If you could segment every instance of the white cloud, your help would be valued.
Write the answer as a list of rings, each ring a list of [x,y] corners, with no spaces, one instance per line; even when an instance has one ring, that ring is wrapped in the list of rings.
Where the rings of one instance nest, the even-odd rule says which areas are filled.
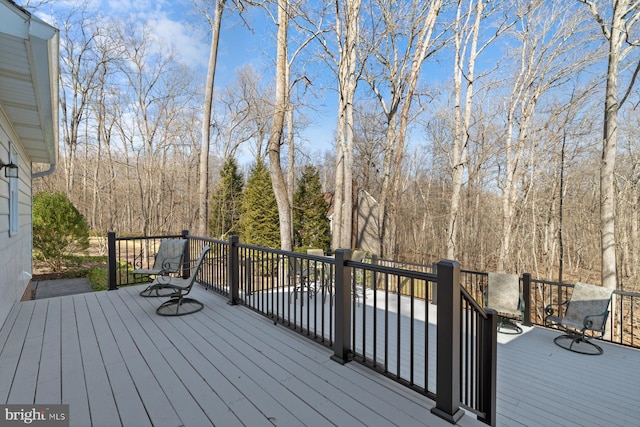
[[[173,46],[178,60],[179,61],[191,67],[206,67],[208,60],[208,54],[209,48],[205,41],[202,39],[202,35],[198,34],[191,26],[184,22],[172,20],[166,16],[158,16],[149,19],[147,23],[154,35],[161,45],[168,46]]]

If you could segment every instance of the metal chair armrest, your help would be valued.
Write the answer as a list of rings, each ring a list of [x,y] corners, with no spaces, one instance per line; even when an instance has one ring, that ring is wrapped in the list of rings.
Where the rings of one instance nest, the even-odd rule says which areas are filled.
[[[555,314],[554,307],[557,307],[558,314],[560,311],[560,307],[563,306],[567,306],[570,300],[566,300],[561,303],[551,303],[546,306],[544,310],[547,317]]]
[[[606,324],[606,320],[608,316],[609,312],[607,309],[605,312],[599,314],[589,315],[585,316],[583,323],[585,328],[586,329],[601,332],[603,332]],[[593,329],[593,318],[599,318],[602,316],[603,320],[601,324],[603,326],[599,329]]]

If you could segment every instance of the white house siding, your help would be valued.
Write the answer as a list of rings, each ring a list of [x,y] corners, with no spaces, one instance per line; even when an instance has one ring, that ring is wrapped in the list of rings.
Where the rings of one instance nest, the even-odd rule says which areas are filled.
[[[0,296],[0,325],[2,325],[14,303],[20,300],[29,282],[32,272],[32,256],[31,247],[32,243],[31,188],[31,162],[24,150],[20,141],[13,131],[3,110],[0,107],[0,160],[8,163],[9,153],[9,140],[19,155],[18,202],[18,233],[9,237],[9,179],[5,178],[4,169],[0,172],[0,267]]]

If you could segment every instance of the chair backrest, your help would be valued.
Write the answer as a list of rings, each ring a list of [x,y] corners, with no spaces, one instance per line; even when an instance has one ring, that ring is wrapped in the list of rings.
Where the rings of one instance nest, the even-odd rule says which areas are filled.
[[[178,272],[182,266],[185,248],[187,243],[187,239],[163,239],[161,242],[156,255],[153,268],[155,270],[160,270],[164,272],[173,273]]]
[[[307,261],[297,257],[289,257],[288,268],[290,278],[294,279],[297,278],[305,279],[308,275],[308,266]]]
[[[519,312],[520,296],[520,288],[519,277],[517,274],[495,273],[489,273],[485,307],[496,310],[497,312],[514,313]]]
[[[563,321],[579,325],[583,325],[586,316],[598,316],[592,318],[593,324],[588,329],[596,331],[603,331],[605,326],[608,314],[608,307],[614,290],[609,288],[578,282],[575,285],[564,316]]]
[[[307,249],[307,254],[317,256],[324,256],[324,250],[322,249]]]

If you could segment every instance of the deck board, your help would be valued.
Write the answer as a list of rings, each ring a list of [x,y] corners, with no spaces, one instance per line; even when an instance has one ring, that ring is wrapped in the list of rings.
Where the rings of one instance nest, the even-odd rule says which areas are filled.
[[[14,380],[19,361],[21,356],[31,317],[34,311],[34,306],[19,307],[19,311],[13,323],[7,325],[10,329],[0,355],[2,362],[0,372],[0,401],[9,402],[9,398],[11,390],[14,384]]]
[[[117,344],[102,307],[99,298],[94,294],[87,294],[85,299],[88,308],[92,315],[92,323],[96,334],[97,344],[101,350],[102,358],[119,417],[123,426],[138,426],[142,427],[150,424],[149,418],[142,404],[133,380],[130,374],[125,361],[118,350]]]
[[[37,371],[32,368],[38,365],[43,346],[44,327],[46,318],[46,310],[40,310],[36,308],[32,313],[28,325],[25,338],[16,369],[12,388],[7,400],[8,403],[20,403],[25,402],[32,403],[34,399],[33,389],[35,389],[37,382]]]
[[[61,299],[42,300],[46,305],[46,321],[44,327],[44,336],[40,361],[38,368],[38,378],[34,403],[44,403],[61,401],[61,377],[60,373],[61,361]]]
[[[296,336],[295,339],[301,339],[297,352],[286,355],[281,354],[278,347],[284,343],[269,345],[281,334],[276,334],[271,324],[261,322],[259,329],[250,326],[259,324],[247,316],[232,312],[226,312],[222,314],[228,317],[223,323],[230,324],[243,325],[243,329],[251,335],[251,340],[270,338],[265,342],[269,347],[261,349],[262,354],[273,359],[286,368],[290,374],[289,381],[299,380],[295,390],[299,393],[304,393],[308,390],[319,391],[323,398],[331,401],[340,408],[341,403],[352,398],[357,399],[359,405],[355,407],[350,405],[348,409],[350,413],[349,417],[366,423],[368,416],[387,418],[390,423],[394,422],[400,425],[414,425],[419,418],[412,418],[405,412],[387,403],[386,399],[381,399],[382,390],[376,389],[380,394],[371,391],[369,387],[375,384],[369,383],[362,387],[358,384],[365,379],[361,378],[353,382],[349,382],[341,372],[346,368],[327,359],[325,351],[317,351],[322,347],[308,339]],[[342,390],[351,390],[355,387],[359,387],[358,393],[353,396],[345,396]],[[421,417],[427,409],[423,409],[418,411]],[[211,319],[222,323],[223,319]],[[321,378],[316,372],[324,372]],[[333,421],[341,422],[339,418]]]
[[[181,425],[208,425],[210,421],[202,409],[191,397],[188,390],[184,385],[161,353],[162,349],[157,347],[149,335],[158,330],[152,327],[145,328],[140,322],[144,319],[144,313],[135,316],[126,304],[131,298],[119,301],[115,301],[114,305],[117,312],[121,315],[128,333],[135,344],[139,354],[143,355],[143,359],[159,388],[164,392],[167,402],[179,419]]]
[[[0,332],[0,400],[6,403],[69,403],[71,425],[176,426],[273,426],[323,425],[418,426],[446,427],[450,425],[429,412],[434,402],[354,362],[342,366],[329,359],[333,351],[242,306],[229,306],[223,297],[200,288],[194,289],[195,296],[205,303],[205,309],[189,316],[170,318],[155,315],[159,299],[138,297],[139,286],[111,292],[92,293],[19,303],[15,305]],[[514,338],[501,336],[498,346],[497,426],[638,426],[640,413],[637,397],[640,393],[640,351],[604,343],[604,356],[590,357],[568,352],[552,344],[557,332],[536,328],[525,328],[525,333]],[[463,426],[482,425],[467,415],[458,424]],[[368,331],[374,317],[367,315]],[[307,298],[305,310],[314,304]],[[418,338],[416,346],[425,345]]]
[[[90,314],[85,297],[78,297],[75,302],[78,336],[81,351],[88,399],[91,413],[92,424],[96,426],[103,425],[116,425],[120,421],[111,417],[117,410],[112,388],[103,358],[103,353],[108,353],[111,349],[105,348],[103,352],[99,345],[96,331],[92,322],[99,320],[94,318],[93,310]]]
[[[79,298],[61,298],[61,337],[61,384],[62,398],[60,403],[65,403],[70,405],[69,410],[69,415],[70,423],[79,426],[91,424],[91,417],[88,396],[85,379],[87,372],[84,368],[78,333],[76,314],[76,300]]]
[[[124,362],[124,366],[134,382],[141,404],[145,409],[151,424],[160,426],[167,425],[173,426],[179,425],[180,421],[169,400],[148,366],[144,356],[139,350],[129,333],[126,326],[127,321],[134,321],[133,316],[129,315],[121,316],[115,307],[121,305],[117,295],[112,296],[110,292],[100,296],[102,309],[105,316],[108,320],[111,331],[116,341],[116,348],[112,349],[113,353],[117,351]]]
[[[280,381],[276,380],[271,376],[280,366],[272,365],[265,369],[260,366],[261,358],[251,360],[244,354],[256,354],[256,347],[250,346],[239,348],[229,341],[237,341],[232,333],[226,333],[225,328],[217,328],[221,333],[215,333],[206,323],[201,322],[199,326],[205,333],[196,333],[191,327],[181,327],[179,332],[168,328],[161,328],[165,333],[172,332],[171,340],[186,350],[190,347],[202,354],[216,354],[212,359],[217,367],[209,366],[208,369],[220,369],[244,389],[249,390],[251,394],[244,396],[260,409],[268,414],[268,418],[285,425],[293,425],[302,423],[300,417],[315,425],[327,424],[318,414],[314,414],[309,411],[305,402],[287,390]],[[212,342],[217,346],[222,346],[230,350],[225,354],[218,353]],[[200,317],[199,313],[189,318],[184,318],[179,320],[193,322]],[[175,319],[160,318],[168,323]],[[263,375],[266,371],[270,375]]]

